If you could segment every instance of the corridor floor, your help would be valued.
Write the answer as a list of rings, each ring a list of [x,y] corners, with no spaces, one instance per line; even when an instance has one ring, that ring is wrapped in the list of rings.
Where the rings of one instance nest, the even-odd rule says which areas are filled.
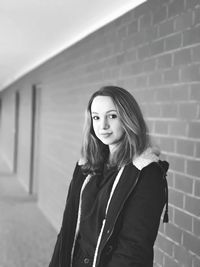
[[[9,173],[9,170],[0,158],[0,267],[47,267],[50,259],[55,242],[56,236],[56,232],[38,207],[35,200],[27,194],[15,176]]]

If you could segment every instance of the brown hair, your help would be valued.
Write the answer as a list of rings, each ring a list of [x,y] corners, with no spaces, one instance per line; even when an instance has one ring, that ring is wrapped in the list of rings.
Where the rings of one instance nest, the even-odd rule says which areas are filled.
[[[139,155],[149,146],[150,142],[147,127],[145,122],[140,108],[137,102],[133,96],[126,90],[120,87],[114,86],[104,86],[94,93],[93,94],[90,99],[86,110],[85,121],[83,136],[83,142],[81,152],[85,164],[81,167],[88,172],[94,172],[97,170],[108,160],[109,152],[108,146],[102,143],[96,136],[94,132],[92,123],[91,114],[91,106],[93,101],[95,97],[100,96],[107,96],[111,97],[115,106],[123,128],[125,132],[124,136],[117,146],[117,148],[112,158],[111,165],[115,165],[119,167],[119,168],[130,163],[133,159],[135,155]]]

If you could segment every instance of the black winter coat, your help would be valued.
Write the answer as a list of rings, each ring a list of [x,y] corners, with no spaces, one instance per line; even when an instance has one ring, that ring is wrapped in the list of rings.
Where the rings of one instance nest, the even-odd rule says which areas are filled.
[[[168,167],[168,162],[159,161],[158,163],[154,162],[144,168],[140,171],[132,164],[125,166],[111,200],[108,210],[105,224],[97,255],[95,267],[153,267],[153,247],[158,231],[161,216],[163,208],[167,200],[167,187],[166,174]],[[58,235],[54,251],[49,267],[70,267],[71,256],[71,252],[74,240],[78,211],[80,191],[86,177],[82,172],[81,167],[77,163],[70,186],[66,203],[61,229]]]

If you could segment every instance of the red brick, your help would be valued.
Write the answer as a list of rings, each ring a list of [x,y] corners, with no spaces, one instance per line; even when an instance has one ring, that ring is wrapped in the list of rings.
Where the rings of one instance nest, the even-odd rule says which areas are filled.
[[[193,265],[191,266],[195,267],[199,267],[200,265],[200,258],[198,258],[194,256],[193,259]]]
[[[168,266],[173,267],[180,267],[180,266],[177,261],[173,258],[166,255],[164,257],[164,265],[161,267],[170,267]]]
[[[192,231],[192,217],[186,213],[185,214],[184,210],[182,211],[175,209],[175,212],[174,223],[183,229],[188,231]]]
[[[125,76],[130,76],[132,73],[132,64],[126,64],[124,65],[123,65],[120,72],[120,76],[124,77]]]
[[[146,72],[151,72],[155,71],[156,66],[156,62],[155,58],[151,58],[149,59],[145,59],[147,60],[143,61],[143,71]]]
[[[200,83],[196,84],[192,84],[191,86],[190,93],[190,99],[193,100],[200,101]]]
[[[162,5],[163,4],[167,4],[171,1],[169,0],[164,0],[161,2],[160,0],[148,0],[149,6],[150,9],[151,7],[153,11],[154,10],[162,7],[160,7],[162,2]]]
[[[149,121],[147,118],[146,121],[148,128],[150,134],[153,134],[154,130],[154,122],[153,121]]]
[[[200,197],[200,181],[198,180],[196,180],[195,183],[194,192],[195,196]]]
[[[112,46],[108,45],[110,46],[106,46],[102,48],[100,55],[101,59],[104,58],[106,58],[112,55],[112,50],[113,50]],[[96,62],[95,63],[96,65]]]
[[[138,32],[138,26],[139,28],[138,24],[138,20],[136,20],[132,22],[128,25],[128,35],[131,35],[135,33],[136,32]]]
[[[164,225],[163,221],[160,221],[159,229],[159,233],[162,235],[164,235],[165,229],[165,223]],[[162,217],[163,217],[163,216],[162,215]]]
[[[158,8],[154,11],[153,16],[153,23],[155,24],[159,23],[167,18],[167,7],[165,6],[161,7],[163,8]]]
[[[187,64],[191,62],[191,50],[190,48],[188,49],[181,50],[179,51],[174,53],[174,63],[175,67],[177,65],[182,65]]]
[[[196,122],[190,122],[189,125],[189,131],[188,136],[191,138],[195,138],[200,139],[200,122],[198,121]]]
[[[183,247],[184,246],[178,245],[180,246],[175,245],[174,248],[174,256],[175,258],[178,262],[180,266],[192,266],[192,262],[193,256],[189,253],[190,252]]]
[[[134,17],[138,18],[149,12],[149,6],[148,2],[144,2],[144,3],[138,6],[134,9]]]
[[[170,188],[169,189],[169,203],[177,207],[182,208],[183,208],[184,196],[185,195],[181,192],[179,192]],[[175,214],[175,222],[176,220],[176,212]]]
[[[197,43],[200,43],[200,26],[197,26],[197,27],[189,29],[184,32],[183,33],[183,44],[184,46],[193,45]]]
[[[166,36],[174,32],[174,21],[172,20],[169,20],[165,21],[160,24],[159,25],[158,36],[161,37]]]
[[[125,54],[120,54],[115,57],[115,61],[117,66],[121,65],[125,63]]]
[[[171,88],[167,88],[168,87],[164,88],[158,88],[156,91],[156,96],[155,94],[156,98],[156,101],[161,102],[169,102],[171,99]]]
[[[179,156],[175,156],[169,155],[168,158],[170,165],[170,169],[174,171],[178,171],[179,172],[184,173],[185,169],[185,159],[183,159],[183,158]]]
[[[160,146],[162,151],[171,152],[175,152],[175,140],[173,138],[169,137],[160,136],[158,140],[158,142]],[[166,125],[166,122],[165,123]]]
[[[199,177],[200,169],[200,161],[196,160],[190,160],[188,159],[186,163],[187,163],[187,173],[190,175],[194,176]]]
[[[169,70],[168,70],[164,72],[164,81],[167,85],[168,84],[178,83],[180,79],[179,74],[179,69],[174,68]]]
[[[192,49],[192,61],[195,62],[199,62],[200,60],[200,45],[197,46],[193,48]]]
[[[171,91],[172,99],[177,102],[182,101],[190,100],[189,99],[189,94],[190,92],[189,85],[176,85],[174,86],[173,86]]]
[[[198,106],[196,103],[184,103],[179,105],[179,116],[181,119],[192,120],[197,119],[199,107]]]
[[[144,36],[144,42],[149,43],[155,40],[156,39],[157,39],[158,34],[158,30],[156,26],[152,26],[150,27],[149,27],[143,31],[142,32]]]
[[[194,214],[192,215],[200,216],[200,199],[198,198],[197,198],[190,196],[186,196],[185,201],[185,208],[188,212]]]
[[[112,46],[113,49],[112,53],[115,54],[123,53],[124,52],[123,49],[123,44],[122,40],[121,42],[117,40],[116,41],[113,45],[112,43],[113,48]],[[97,58],[98,59],[101,57]]]
[[[171,255],[172,257],[173,251],[173,245],[172,241],[168,240],[165,236],[158,235],[157,238],[157,246],[163,251],[169,255]]]
[[[181,243],[182,235],[182,230],[178,227],[177,226],[170,223],[169,222],[166,226],[165,231],[165,233],[167,236],[168,237],[175,242],[180,244]]]
[[[197,255],[200,256],[200,239],[195,236],[192,235],[188,233],[184,232],[183,237],[183,246],[187,247],[185,248],[191,251]]]
[[[135,48],[135,37],[131,36],[128,36],[127,38],[123,40],[123,50],[127,52],[130,50],[136,49]],[[141,33],[136,33],[139,34]],[[142,41],[143,43],[143,40]]]
[[[186,176],[178,174],[175,174],[175,188],[182,191],[183,192],[192,194],[193,190],[193,179],[189,178]]]
[[[164,257],[163,253],[159,248],[159,246],[157,247],[155,242],[154,253],[154,267],[164,266],[163,265],[163,259]]]
[[[162,55],[157,58],[157,65],[158,69],[170,68],[172,65],[172,54],[164,54],[166,55]]]
[[[130,61],[131,62],[137,61],[136,60],[137,58],[136,54],[137,56],[137,49],[132,49],[134,50],[126,51],[125,56],[125,61],[126,63]]]
[[[135,84],[137,88],[145,88],[147,85],[147,75],[141,75],[136,77],[136,81]]]
[[[200,7],[199,7],[195,9],[195,24],[199,24],[200,22]]]
[[[195,145],[195,155],[196,159],[200,158],[200,142],[196,142]]]
[[[177,33],[173,35],[166,38],[165,41],[165,51],[173,50],[178,48],[181,47],[182,41],[182,37],[181,33]]]
[[[186,8],[193,8],[198,5],[199,5],[199,0],[187,0],[186,3]]]
[[[187,136],[187,122],[183,121],[171,121],[173,122],[169,122],[169,134],[174,135],[172,136],[185,137]],[[170,116],[173,117],[173,114]]]
[[[178,109],[178,108],[176,104],[177,103],[164,103],[163,101],[161,113],[164,118],[172,118],[177,117]],[[170,133],[174,133],[177,131],[172,132],[172,128],[173,129],[177,128],[173,124],[173,128],[171,126],[171,131]],[[177,122],[177,124],[181,125],[181,126],[185,127],[181,122]],[[178,132],[180,132],[179,130]]]
[[[193,233],[196,237],[200,237],[200,219],[194,218],[193,219]]]
[[[200,80],[200,65],[198,64],[195,65],[187,66],[181,68],[181,81],[186,82],[190,82],[190,81],[194,82],[195,81],[199,82]]]
[[[170,204],[169,207],[169,211],[168,209],[169,218],[169,222],[173,222],[174,220],[174,209]]]
[[[145,106],[145,112],[148,118],[154,117],[152,118],[159,117],[161,116],[161,106],[158,104],[149,104]]]
[[[126,89],[131,91],[135,86],[135,77],[131,76],[133,77],[126,77],[124,81],[123,79],[124,83],[123,87],[124,86],[126,88],[128,88]]]
[[[182,13],[184,10],[184,1],[180,0],[176,0],[172,2],[169,6],[168,15],[169,17],[174,16],[175,16]]]
[[[195,145],[194,141],[192,141],[185,139],[179,139],[178,141],[177,139],[176,146],[176,151],[178,154],[185,155],[194,156],[194,153]]]
[[[124,38],[127,38],[128,33],[128,29],[127,25],[122,25],[124,26],[119,27],[117,31],[117,35],[120,40]]]
[[[156,121],[155,124],[155,133],[158,134],[162,134],[167,135],[168,133],[168,124],[165,122],[160,121]]]
[[[152,72],[154,73],[150,73],[149,76],[149,86],[160,86],[162,83],[162,73],[160,72]]]
[[[193,12],[194,11],[190,10],[186,13],[184,13],[177,17],[176,16],[174,23],[175,21],[175,31],[182,31],[186,29],[191,27],[193,24]]]
[[[164,41],[162,38],[161,40],[157,40],[153,42],[152,43],[150,49],[150,54],[152,55],[156,55],[162,53],[164,50]]]
[[[151,14],[150,12],[145,14],[139,18],[139,29],[140,31],[144,29],[144,28],[148,28],[152,23],[152,12]]]
[[[142,73],[142,67],[143,67],[141,62],[134,62],[131,66],[131,74],[135,74],[134,75]]]
[[[172,188],[174,187],[174,173],[173,172],[169,170],[167,173],[167,178],[168,186]],[[171,167],[169,164],[170,169]],[[162,153],[162,148],[161,151]],[[170,164],[170,162],[168,163]]]
[[[149,104],[151,108],[152,107],[151,104],[151,102],[154,102],[155,98],[155,94],[154,90],[145,90],[147,91],[143,91],[143,94],[141,91],[140,95],[142,96],[142,100],[145,104],[145,106],[149,106]],[[159,107],[160,109],[159,105],[155,105],[155,110],[158,111],[159,111]]]
[[[132,42],[133,46],[137,46],[141,45],[145,42],[145,38],[146,38],[143,31],[142,32],[138,32],[133,35],[133,37]],[[131,47],[132,49],[132,46]]]
[[[120,17],[114,21],[115,26],[118,27],[122,27],[124,25],[128,24],[132,19],[132,14],[133,16],[132,12],[127,12],[125,15]]]
[[[142,46],[138,48],[138,59],[144,59],[148,57],[149,57],[150,52],[150,48],[148,44],[143,46]]]

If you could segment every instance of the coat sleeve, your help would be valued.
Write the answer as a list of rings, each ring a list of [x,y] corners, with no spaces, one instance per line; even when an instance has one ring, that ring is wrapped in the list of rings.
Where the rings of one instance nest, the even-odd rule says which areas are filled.
[[[59,264],[60,258],[60,254],[62,238],[62,226],[57,236],[57,238],[53,252],[50,263],[49,262],[49,267],[57,267]],[[66,202],[66,204],[70,195],[71,184],[71,182],[68,190],[68,193]],[[64,218],[64,213],[63,215],[63,220]]]
[[[116,234],[113,246],[113,250],[105,267],[149,267],[153,266],[153,247],[158,231],[160,219],[165,202],[164,179],[161,170],[155,164],[151,164],[141,171],[139,181],[136,188],[127,201],[122,214],[122,220],[119,232]]]
[[[49,264],[49,267],[54,267],[58,266],[59,262],[59,253],[60,249],[61,237],[61,233],[59,233],[57,237],[57,239],[54,249],[53,254],[51,260]]]
[[[69,187],[66,200],[65,209],[63,214],[62,225],[60,230],[57,236],[57,238],[53,252],[50,263],[49,262],[49,267],[58,267],[59,265],[60,258],[60,254],[62,243],[62,239],[63,227],[66,209],[68,202],[69,199],[71,195],[72,188],[74,181],[74,177],[76,177],[78,172],[80,171],[80,169],[78,163],[77,163],[73,173],[73,176],[71,181]]]

